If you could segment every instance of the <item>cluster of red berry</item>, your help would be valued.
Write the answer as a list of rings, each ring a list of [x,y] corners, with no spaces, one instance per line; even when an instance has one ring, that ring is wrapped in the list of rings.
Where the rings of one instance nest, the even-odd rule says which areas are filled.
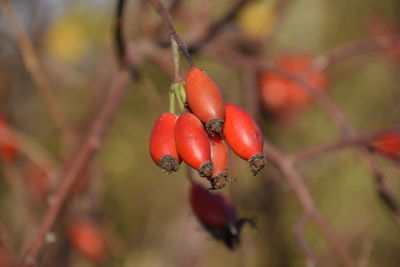
[[[150,139],[150,153],[154,162],[164,171],[170,173],[178,170],[181,160],[185,161],[189,166],[198,170],[200,176],[208,178],[213,189],[218,189],[224,187],[228,180],[227,164],[228,156],[226,142],[235,153],[242,158],[249,161],[252,173],[256,174],[265,166],[265,158],[263,152],[263,138],[260,128],[252,117],[242,109],[235,105],[224,102],[220,89],[204,71],[196,67],[192,67],[186,76],[185,85],[185,93],[188,111],[179,116],[171,113],[164,113],[157,120],[152,131]]]

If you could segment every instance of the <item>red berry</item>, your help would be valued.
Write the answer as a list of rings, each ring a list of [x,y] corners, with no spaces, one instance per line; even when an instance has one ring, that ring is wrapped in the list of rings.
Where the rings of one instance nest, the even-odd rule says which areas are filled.
[[[224,122],[225,108],[222,94],[219,88],[209,76],[201,69],[196,67],[192,67],[186,77],[186,95],[189,106],[191,110],[202,122],[206,124],[206,130],[210,135],[221,134]]]
[[[374,139],[370,144],[370,148],[378,153],[379,153],[387,157],[395,159],[400,159],[400,132],[389,132],[378,135]]]
[[[68,237],[70,242],[76,250],[86,258],[92,262],[99,263],[103,261],[107,255],[108,252],[106,240],[103,234],[98,225],[91,221],[87,219],[76,219],[69,223],[68,230]]]
[[[14,162],[16,160],[17,154],[17,141],[15,136],[10,132],[9,131],[9,124],[6,118],[1,114],[0,115],[0,158],[4,161],[8,163]]]
[[[255,226],[254,219],[241,218],[237,220],[235,209],[232,202],[222,195],[210,192],[200,185],[192,182],[190,192],[190,203],[194,214],[207,231],[215,238],[224,242],[227,247],[231,249],[235,248],[240,242],[240,233],[242,228],[245,223],[249,223],[253,226]]]
[[[237,224],[237,220],[235,210],[233,204],[226,198],[221,195],[210,192],[200,185],[192,182],[190,193],[190,204],[195,215],[200,222],[216,239],[221,240],[231,249],[239,244],[239,237],[241,225]]]
[[[255,175],[265,166],[265,158],[263,152],[263,135],[258,125],[252,117],[247,112],[235,105],[227,103],[226,106],[226,111],[224,131],[224,135],[227,142],[234,152],[240,157],[249,161],[252,173]]]
[[[200,176],[204,177],[208,177],[212,172],[213,166],[211,160],[211,153],[209,141],[208,136],[200,120],[196,116],[191,113],[184,113],[177,121],[175,127],[175,141],[178,153],[183,160],[190,166],[193,168],[198,169]]]
[[[179,156],[176,148],[174,135],[175,125],[179,117],[171,113],[163,113],[157,120],[153,128],[150,139],[150,153],[153,160],[164,172],[170,173],[178,170],[181,160]]]
[[[226,145],[223,139],[217,136],[213,136],[215,137],[210,137],[211,157],[213,165],[213,171],[211,175],[208,179],[210,180],[213,189],[219,189],[225,187],[228,177],[227,164],[228,166],[228,153]]]
[[[292,115],[302,109],[306,108],[309,104],[311,99],[309,94],[297,83],[286,78],[267,71],[264,71],[259,74],[259,90],[262,102],[265,108],[278,115],[283,116]],[[282,56],[276,60],[276,65],[280,68],[293,74],[300,75],[306,71],[309,71],[314,58],[306,54],[297,54],[299,55]],[[324,71],[311,71],[306,77],[306,79],[310,84],[318,89],[326,90],[327,86],[327,77]]]

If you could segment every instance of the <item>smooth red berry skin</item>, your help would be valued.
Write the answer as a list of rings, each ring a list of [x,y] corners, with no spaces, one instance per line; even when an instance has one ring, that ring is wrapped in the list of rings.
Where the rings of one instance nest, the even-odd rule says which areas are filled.
[[[177,121],[175,127],[175,141],[177,149],[179,155],[187,164],[193,168],[198,169],[200,175],[206,177],[210,175],[212,171],[211,154],[209,139],[207,134],[200,120],[196,116],[191,113],[186,113],[181,115]],[[207,165],[207,170],[201,170]]]
[[[262,133],[258,125],[252,117],[245,111],[236,105],[227,103],[226,106],[226,111],[224,131],[224,135],[227,142],[232,149],[236,154],[242,158],[247,160],[256,154],[263,153],[263,138]]]
[[[383,155],[384,156],[395,159],[400,159],[400,132],[388,132],[379,135],[375,137],[373,141],[371,142],[370,147],[372,150]]]
[[[228,144],[235,153],[242,158],[249,161],[250,167],[253,174],[254,175],[258,174],[265,165],[266,163],[265,157],[263,153],[263,136],[259,126],[256,122],[247,112],[235,105],[227,103],[226,108],[225,124],[223,133]]]
[[[224,141],[221,137],[216,136],[210,137],[211,157],[213,165],[213,171],[209,179],[211,183],[213,189],[218,189],[222,188],[226,185],[228,176],[228,154],[227,147]]]
[[[177,148],[175,143],[175,139],[174,135],[175,127],[178,117],[171,113],[162,113],[157,120],[152,130],[150,138],[150,154],[153,160],[156,164],[162,168],[167,172],[176,171],[178,167],[181,160],[178,154]],[[176,165],[171,169],[166,169],[160,163],[160,159],[169,156],[176,160]]]
[[[209,76],[201,69],[193,66],[187,74],[185,83],[187,100],[191,110],[202,122],[206,124],[206,128],[208,133],[212,134],[216,132],[221,134],[225,112],[225,107],[222,94],[219,88]]]
[[[202,186],[196,183],[192,183],[190,191],[190,203],[193,211],[196,216],[201,223],[208,226],[215,228],[221,229],[226,227],[230,224],[235,223],[236,219],[236,215],[235,210],[232,203],[227,199],[221,195],[210,192]]]
[[[108,248],[106,240],[103,234],[98,225],[91,221],[87,219],[76,219],[69,223],[68,230],[68,237],[70,242],[75,249],[83,256],[89,260],[93,262],[98,263],[102,262],[106,257],[108,253]]]

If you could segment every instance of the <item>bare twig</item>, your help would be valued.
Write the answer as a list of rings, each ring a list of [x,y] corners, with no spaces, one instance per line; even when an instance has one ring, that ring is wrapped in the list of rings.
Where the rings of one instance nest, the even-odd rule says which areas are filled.
[[[305,241],[304,232],[304,226],[308,220],[308,216],[307,213],[303,213],[299,218],[294,227],[294,232],[297,242],[303,251],[306,256],[307,260],[307,266],[309,267],[313,267],[317,264],[316,263],[317,260],[315,255],[311,249],[308,245],[306,239]]]
[[[112,122],[120,102],[128,86],[130,80],[130,76],[127,70],[121,70],[115,77],[106,97],[105,102],[94,121],[93,125],[90,129],[84,142],[73,159],[70,167],[62,176],[61,180],[62,182],[52,197],[50,205],[41,223],[36,236],[28,247],[20,265],[24,267],[33,266],[37,263],[39,255],[45,244],[45,238],[53,226],[61,212],[62,208],[67,200],[73,185],[79,175],[95,156],[104,141],[106,133]]]
[[[166,7],[162,4],[160,0],[149,0],[154,6],[166,24],[167,24],[170,36],[170,38],[174,39],[177,44],[179,49],[182,53],[188,62],[191,67],[193,67],[194,63],[192,58],[185,43],[182,40],[177,34],[173,24],[172,21],[171,17]]]
[[[307,214],[315,223],[322,232],[324,236],[336,255],[339,261],[345,266],[355,266],[346,248],[340,240],[335,231],[320,212],[317,207],[308,189],[301,176],[295,168],[293,162],[289,159],[276,148],[266,140],[264,138],[264,147],[265,151],[268,151],[269,159],[278,166],[289,185],[296,195],[301,205]]]
[[[132,77],[136,80],[140,77],[140,74],[137,67],[133,63],[126,55],[126,47],[124,37],[124,12],[126,4],[126,0],[118,0],[117,2],[116,9],[114,25],[114,40],[116,51],[116,55],[120,65],[120,67],[126,67],[131,73]]]
[[[390,131],[396,131],[400,130],[397,126],[397,128],[387,128],[366,132],[362,133],[349,137],[341,137],[340,139],[333,141],[312,146],[305,148],[295,152],[288,155],[293,161],[297,163],[297,162],[324,154],[345,148],[355,146],[363,146],[368,145],[369,141],[378,135]]]
[[[372,253],[374,242],[373,238],[372,238],[371,234],[367,234],[365,237],[365,240],[363,244],[361,253],[358,266],[361,267],[367,267],[369,263],[370,258]]]
[[[358,40],[354,42],[343,45],[333,49],[315,58],[313,63],[310,69],[315,71],[315,69],[324,70],[330,67],[335,64],[343,61],[355,56],[361,55],[367,53],[387,50],[396,43],[400,42],[400,35],[383,35],[381,36],[373,37],[366,39]]]
[[[56,167],[57,164],[53,156],[49,154],[47,150],[41,146],[31,138],[22,132],[14,128],[7,126],[7,128],[0,128],[0,143],[8,144],[8,136],[12,136],[16,138],[16,144],[18,151],[24,154],[33,162],[41,166],[48,166],[52,168]]]
[[[38,91],[42,98],[52,120],[54,124],[64,136],[65,140],[69,140],[71,133],[67,123],[67,121],[62,112],[59,103],[41,65],[39,58],[31,41],[28,35],[21,24],[14,9],[9,0],[2,0],[1,2],[3,11],[10,23],[13,31],[16,37],[17,43],[21,53],[22,58],[27,69],[35,84]]]
[[[193,54],[196,53],[202,49],[203,47],[217,36],[225,26],[235,19],[238,14],[243,8],[247,4],[254,0],[240,0],[233,4],[230,10],[221,18],[211,25],[204,36],[203,36],[198,40],[194,43],[188,45],[188,49],[189,53]]]

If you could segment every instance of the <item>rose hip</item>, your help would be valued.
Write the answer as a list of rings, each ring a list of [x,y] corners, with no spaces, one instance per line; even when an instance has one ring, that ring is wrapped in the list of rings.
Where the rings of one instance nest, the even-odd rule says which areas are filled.
[[[224,188],[228,181],[228,173],[227,169],[228,161],[228,153],[226,145],[223,139],[217,136],[213,136],[215,137],[210,137],[211,157],[213,165],[213,171],[210,177],[207,178],[211,181],[212,189],[219,189]]]
[[[370,149],[387,157],[394,159],[400,159],[400,132],[388,132],[376,136],[370,145]]]
[[[262,133],[258,125],[252,117],[246,112],[237,106],[236,105],[227,103],[226,107],[225,124],[223,133],[228,144],[237,155],[244,159],[249,160],[251,171],[255,175],[265,166],[266,162],[263,152],[263,138]]]
[[[177,121],[175,127],[175,141],[178,153],[181,158],[190,166],[198,170],[200,176],[207,177],[211,175],[213,169],[213,165],[211,161],[211,153],[209,141],[208,136],[200,120],[196,116],[191,113],[186,113],[181,115]]]
[[[79,218],[71,221],[68,227],[68,237],[70,242],[76,250],[86,258],[92,262],[99,263],[103,261],[106,257],[108,253],[107,243],[103,233],[100,229],[98,225],[88,219]]]
[[[192,183],[190,191],[190,203],[194,214],[207,231],[210,232],[213,237],[224,242],[227,247],[233,250],[240,242],[240,233],[244,223],[249,223],[254,226],[255,226],[254,220],[244,218],[238,219],[232,202],[227,199],[223,195],[212,193],[197,183]]]
[[[4,115],[0,114],[0,158],[4,161],[8,163],[14,162],[17,156],[17,141],[15,136],[10,132],[9,131],[9,125],[8,121]]]
[[[206,130],[210,135],[221,134],[224,122],[225,108],[223,97],[219,88],[209,76],[201,69],[196,67],[192,67],[186,77],[186,95],[189,106],[191,110],[202,122],[206,124]]]
[[[150,153],[153,160],[162,170],[168,173],[171,173],[178,170],[181,160],[179,156],[176,148],[174,135],[175,125],[179,117],[171,113],[163,113],[157,120],[153,128],[150,139]]]

